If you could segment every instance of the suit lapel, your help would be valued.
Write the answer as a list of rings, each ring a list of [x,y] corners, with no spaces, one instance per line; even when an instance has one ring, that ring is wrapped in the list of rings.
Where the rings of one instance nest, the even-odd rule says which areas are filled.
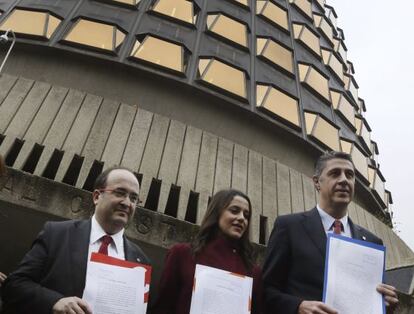
[[[302,222],[305,230],[312,241],[319,250],[323,257],[326,253],[326,239],[327,239],[318,210],[315,208],[310,211],[303,213],[304,218]]]
[[[76,221],[73,228],[71,229],[70,240],[70,244],[71,248],[70,253],[71,261],[71,265],[73,265],[73,281],[74,291],[76,295],[82,296],[85,284],[86,272],[88,255],[89,243],[91,227],[91,219],[88,220]]]
[[[127,261],[136,262],[141,262],[141,261],[138,257],[138,255],[135,249],[129,240],[124,236],[124,244],[125,258]]]
[[[348,216],[348,221],[349,223],[352,236],[353,239],[356,239],[366,241],[366,238],[363,231],[359,226],[354,224],[350,218]]]

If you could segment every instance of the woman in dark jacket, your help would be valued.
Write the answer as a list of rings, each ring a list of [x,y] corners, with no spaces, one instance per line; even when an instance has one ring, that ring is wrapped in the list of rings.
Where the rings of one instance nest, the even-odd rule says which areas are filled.
[[[252,211],[250,199],[243,193],[236,190],[230,189],[217,192],[212,198],[204,217],[197,235],[192,243],[177,244],[170,249],[167,255],[159,286],[159,295],[152,313],[157,314],[189,314],[192,294],[193,281],[196,263],[252,277],[253,281],[252,302],[252,314],[260,314],[262,305],[262,281],[260,268],[254,265],[252,248],[249,238],[249,228]]]

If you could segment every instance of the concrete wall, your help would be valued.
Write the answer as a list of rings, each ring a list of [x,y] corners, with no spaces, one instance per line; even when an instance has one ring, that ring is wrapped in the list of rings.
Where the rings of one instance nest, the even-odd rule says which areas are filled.
[[[253,113],[250,105],[246,104],[242,106],[232,103],[231,98],[224,100],[220,98],[220,93],[216,93],[217,97],[164,77],[131,68],[112,62],[97,59],[90,56],[34,45],[17,44],[5,67],[4,72],[17,77],[22,77],[32,80],[39,80],[79,91],[83,91],[106,98],[113,99],[121,103],[136,105],[145,110],[162,115],[231,140],[284,163],[308,175],[312,174],[314,157],[318,154],[318,150],[309,144],[305,145],[305,140],[300,138],[302,133],[293,134],[291,129],[285,130],[265,115],[261,117]],[[9,82],[6,86],[11,87]]]
[[[233,187],[248,193],[252,200],[254,211],[252,226],[252,240],[259,243],[260,215],[265,225],[262,239],[268,239],[276,215],[306,210],[315,205],[315,193],[310,178],[285,165],[237,143],[183,123],[145,110],[136,106],[122,103],[79,91],[51,85],[47,83],[5,75],[0,78],[0,83],[3,88],[0,95],[0,134],[4,136],[0,146],[0,151],[12,167],[43,176],[81,188],[88,189],[99,171],[116,164],[127,166],[141,175],[141,198],[145,207],[165,213],[183,220],[193,212],[195,216],[194,222],[199,223],[203,216],[210,196],[220,189]],[[197,193],[196,205],[189,209],[190,191]]]
[[[79,189],[90,189],[92,183],[101,170],[115,164],[127,166],[139,174],[141,181],[141,197],[145,208],[190,222],[199,223],[205,212],[209,197],[220,189],[232,187],[242,190],[251,197],[254,213],[252,217],[252,240],[257,243],[266,244],[275,219],[279,215],[303,211],[312,208],[316,202],[316,194],[309,176],[252,149],[206,131],[135,106],[104,98],[95,95],[42,82],[3,74],[0,80],[0,142],[0,154],[6,156],[6,161],[14,168],[72,185]],[[351,217],[358,223],[380,236],[388,247],[387,267],[403,266],[406,259],[412,256],[412,252],[389,228],[358,205],[352,204],[350,212]],[[59,212],[50,212],[59,217],[65,217]]]

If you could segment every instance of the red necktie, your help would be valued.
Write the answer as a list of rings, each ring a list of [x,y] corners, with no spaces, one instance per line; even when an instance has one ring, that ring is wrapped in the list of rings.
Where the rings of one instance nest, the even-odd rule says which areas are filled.
[[[333,224],[333,230],[334,234],[339,234],[340,236],[342,229],[342,224],[340,220],[335,220]]]
[[[106,236],[101,237],[101,244],[98,253],[99,253],[103,254],[108,255],[108,247],[111,243],[112,241],[112,237],[108,235],[104,235]]]

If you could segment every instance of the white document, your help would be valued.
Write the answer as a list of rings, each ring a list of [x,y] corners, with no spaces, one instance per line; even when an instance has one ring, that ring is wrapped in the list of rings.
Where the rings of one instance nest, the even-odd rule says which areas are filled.
[[[215,268],[197,264],[196,266],[191,304],[190,314],[248,314],[251,310],[252,290],[253,278]]]
[[[85,287],[83,295],[83,299],[89,304],[94,314],[145,314],[147,306],[145,294],[148,292],[149,286],[146,279],[146,272],[151,270],[146,266],[121,260],[97,253],[93,253],[88,264]]]
[[[385,247],[371,243],[331,234],[328,234],[327,250],[325,272],[324,296],[323,301],[329,306],[333,308],[342,314],[376,314],[385,313],[385,307],[382,295],[376,291],[377,286],[383,281],[383,277],[385,260]]]

